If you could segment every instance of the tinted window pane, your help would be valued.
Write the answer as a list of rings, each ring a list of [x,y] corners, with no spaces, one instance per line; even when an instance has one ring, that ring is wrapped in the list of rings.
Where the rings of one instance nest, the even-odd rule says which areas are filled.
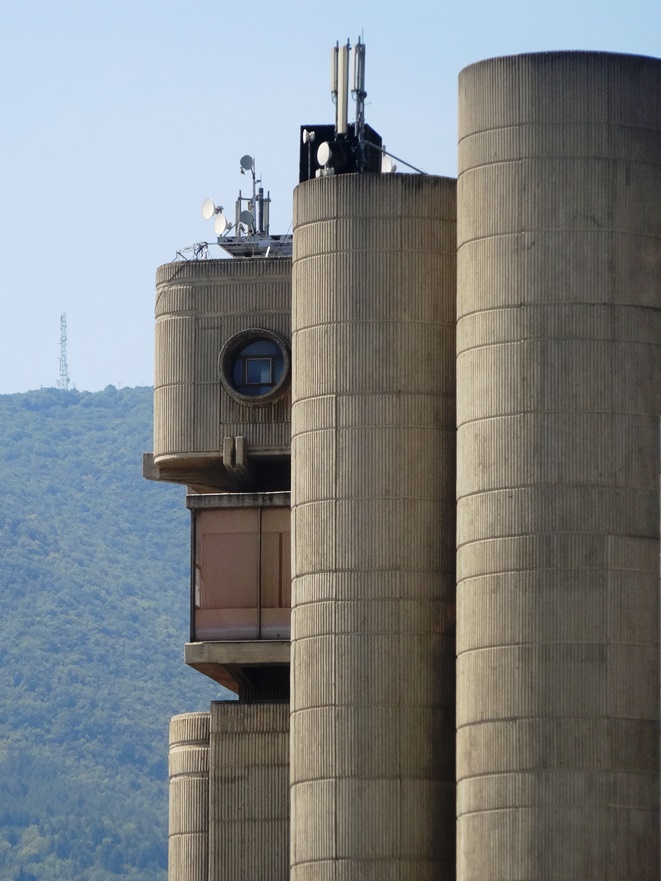
[[[272,358],[247,358],[245,361],[245,378],[246,384],[253,385],[272,385],[273,381]]]

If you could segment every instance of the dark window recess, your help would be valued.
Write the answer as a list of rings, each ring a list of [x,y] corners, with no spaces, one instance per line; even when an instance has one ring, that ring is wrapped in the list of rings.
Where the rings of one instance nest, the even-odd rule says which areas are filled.
[[[259,396],[267,393],[275,387],[282,377],[285,369],[285,361],[280,346],[273,340],[260,339],[249,343],[237,352],[233,360],[231,369],[232,385],[239,394],[250,396]]]

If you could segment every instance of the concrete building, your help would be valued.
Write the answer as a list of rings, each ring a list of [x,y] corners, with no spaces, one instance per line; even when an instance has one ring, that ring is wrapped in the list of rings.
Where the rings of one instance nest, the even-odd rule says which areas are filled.
[[[172,720],[170,881],[380,881],[659,880],[659,416],[661,412],[661,61],[580,51],[495,59],[470,66],[460,76],[459,180],[375,172],[373,151],[382,143],[361,119],[304,130],[300,183],[294,194],[294,258],[259,255],[169,264],[158,271],[154,452],[145,457],[146,476],[188,484],[192,523],[191,635],[185,661],[238,693],[239,700]],[[250,255],[249,242],[236,241],[235,254]]]
[[[291,258],[257,256],[236,260],[191,260],[162,266],[157,275],[155,416],[154,452],[145,456],[144,471],[149,478],[188,484],[192,523],[191,634],[185,649],[186,663],[238,694],[239,702],[214,702],[209,713],[175,717],[171,724],[169,881],[206,881],[218,877],[247,880],[283,878],[288,871],[289,747],[290,526],[289,513],[291,394]]]

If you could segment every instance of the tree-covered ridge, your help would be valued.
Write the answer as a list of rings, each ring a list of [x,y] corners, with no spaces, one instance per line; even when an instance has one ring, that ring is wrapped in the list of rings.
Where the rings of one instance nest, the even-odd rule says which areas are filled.
[[[118,879],[164,880],[166,876],[167,831],[167,727],[171,714],[205,708],[222,694],[214,683],[184,666],[181,651],[188,634],[189,523],[182,488],[151,483],[141,478],[141,453],[151,449],[152,389],[116,389],[111,386],[98,393],[48,389],[0,397],[0,575],[4,595],[0,620],[0,878],[12,881],[111,881]]]

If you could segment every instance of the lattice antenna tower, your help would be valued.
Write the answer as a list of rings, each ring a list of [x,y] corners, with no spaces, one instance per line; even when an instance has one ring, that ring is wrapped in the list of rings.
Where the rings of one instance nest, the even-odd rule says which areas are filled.
[[[60,389],[68,390],[70,385],[70,379],[68,371],[67,358],[67,328],[66,313],[62,312],[60,320],[60,348],[59,371],[59,378],[57,386]]]

